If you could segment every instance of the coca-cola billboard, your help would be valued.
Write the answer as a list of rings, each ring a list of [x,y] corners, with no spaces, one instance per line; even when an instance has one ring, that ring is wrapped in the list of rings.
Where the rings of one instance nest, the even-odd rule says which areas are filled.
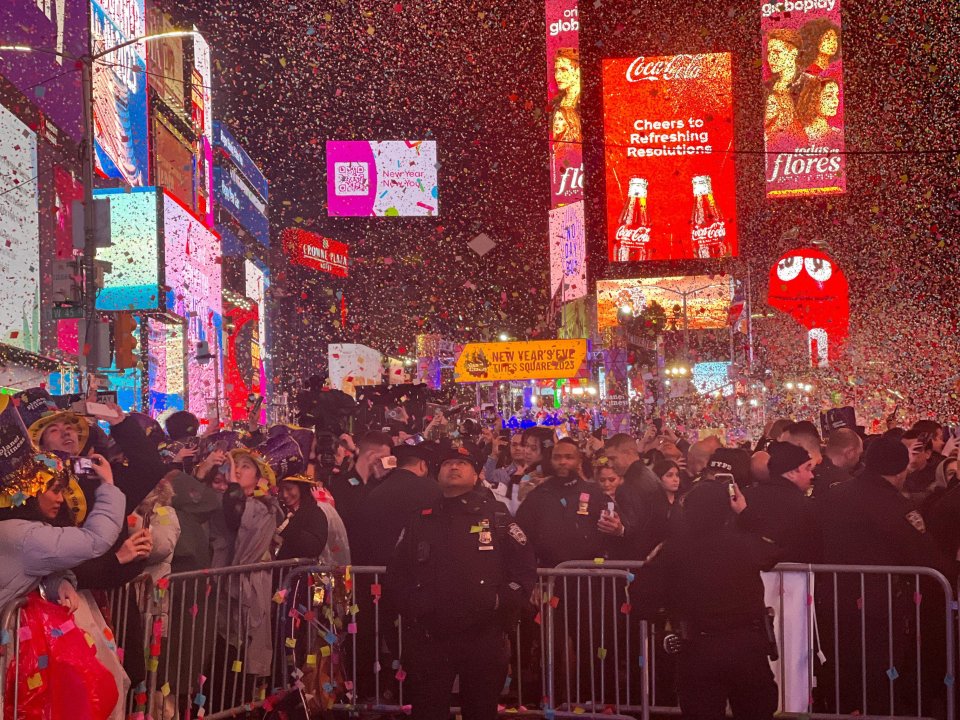
[[[550,140],[549,153],[553,208],[583,200],[583,175],[581,110],[580,106],[581,80],[579,49],[579,29],[578,0],[545,0],[547,64],[547,76]]]
[[[638,262],[650,260],[705,259],[738,255],[736,215],[731,57],[729,53],[619,58],[603,60],[603,78],[608,249],[610,262]]]
[[[764,2],[761,7],[761,25],[763,58],[765,163],[767,198],[779,198],[843,194],[846,190],[841,16],[839,0],[808,1]]]

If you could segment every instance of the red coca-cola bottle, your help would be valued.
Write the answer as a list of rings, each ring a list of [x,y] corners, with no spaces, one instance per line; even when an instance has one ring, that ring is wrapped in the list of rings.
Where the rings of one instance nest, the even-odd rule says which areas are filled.
[[[645,178],[635,177],[630,179],[627,198],[619,219],[619,226],[616,233],[614,248],[614,260],[618,262],[630,262],[647,260],[647,248],[650,241],[651,229],[648,219],[647,206],[648,182]]]
[[[695,257],[703,259],[724,257],[730,254],[727,246],[725,224],[717,208],[712,188],[712,181],[709,175],[694,176],[692,180],[694,201],[691,219],[691,235]]]

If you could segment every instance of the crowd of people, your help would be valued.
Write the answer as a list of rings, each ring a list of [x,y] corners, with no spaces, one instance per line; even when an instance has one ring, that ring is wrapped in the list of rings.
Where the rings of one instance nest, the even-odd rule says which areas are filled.
[[[802,685],[802,709],[784,706],[766,656],[783,640],[769,622],[770,594],[785,595],[766,572],[779,562],[920,566],[957,578],[960,524],[956,522],[958,439],[952,430],[929,420],[866,437],[860,429],[839,427],[823,437],[811,422],[772,422],[757,443],[725,448],[715,436],[692,442],[662,424],[650,425],[639,438],[584,427],[510,429],[466,414],[456,421],[438,411],[418,424],[402,413],[378,429],[337,434],[292,425],[259,426],[256,411],[244,428],[201,433],[201,421],[182,410],[163,422],[110,405],[84,415],[38,388],[0,399],[0,608],[20,600],[23,624],[17,673],[21,707],[54,708],[52,717],[124,718],[125,696],[146,674],[144,653],[126,652],[121,657],[112,638],[144,636],[137,611],[123,614],[126,628],[104,608],[104,593],[148,576],[157,584],[172,574],[303,557],[331,567],[386,566],[382,607],[402,615],[405,644],[399,657],[414,718],[446,717],[455,676],[464,718],[494,718],[507,671],[506,631],[531,621],[544,599],[537,595],[537,570],[569,561],[628,560],[638,567],[634,611],[673,628],[679,649],[675,691],[685,717],[720,717],[729,702],[736,717],[771,717],[776,710],[807,710],[810,695],[832,697],[830,666],[816,689]],[[860,621],[854,635],[838,626],[838,648],[823,621],[816,651],[824,659],[855,653],[858,665],[839,690],[844,714],[868,709],[861,705],[887,697],[890,657],[904,676],[914,658],[911,643],[923,631],[930,638],[939,617],[934,592],[915,627],[906,622],[864,655],[866,685],[861,684]],[[251,684],[265,683],[276,656],[270,601],[277,591],[275,574],[259,572],[232,590],[229,600],[244,610],[241,630],[210,626],[218,635],[188,666],[240,662]],[[816,602],[834,602],[841,616],[862,611],[868,623],[886,622],[887,588],[868,582],[863,594],[842,581]],[[937,670],[934,643],[924,644],[922,684],[898,695],[938,715],[947,691]],[[219,709],[196,701],[203,696],[196,677],[170,677],[164,717],[186,717]],[[358,592],[358,675],[374,676],[373,627],[364,616],[381,597]],[[892,585],[890,599],[898,607],[917,604],[913,585]],[[164,651],[179,656],[197,652],[197,643],[182,648],[172,633]],[[79,701],[68,689],[78,682],[97,690]]]

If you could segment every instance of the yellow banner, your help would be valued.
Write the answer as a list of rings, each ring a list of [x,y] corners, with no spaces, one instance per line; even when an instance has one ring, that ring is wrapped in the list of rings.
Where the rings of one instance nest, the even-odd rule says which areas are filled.
[[[519,342],[477,343],[467,343],[457,360],[454,371],[454,379],[458,382],[476,382],[544,379],[562,379],[575,377],[586,358],[587,344],[586,339],[572,339]]]

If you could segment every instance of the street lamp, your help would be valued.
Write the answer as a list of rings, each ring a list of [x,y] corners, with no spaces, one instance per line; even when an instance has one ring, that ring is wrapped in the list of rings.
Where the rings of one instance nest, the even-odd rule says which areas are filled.
[[[93,65],[108,55],[130,45],[153,40],[193,36],[203,37],[197,30],[182,30],[139,36],[96,53],[89,53],[78,57],[61,51],[20,45],[0,45],[0,52],[34,52],[55,55],[80,64],[82,76],[84,140],[82,150],[82,180],[84,187],[84,233],[82,298],[83,302],[83,317],[85,321],[85,336],[78,359],[81,369],[81,389],[83,389],[87,367],[87,357],[83,350],[90,347],[90,333],[94,324],[96,294],[94,288],[96,273],[95,264],[96,254],[95,219],[93,203],[94,152],[93,79]]]

